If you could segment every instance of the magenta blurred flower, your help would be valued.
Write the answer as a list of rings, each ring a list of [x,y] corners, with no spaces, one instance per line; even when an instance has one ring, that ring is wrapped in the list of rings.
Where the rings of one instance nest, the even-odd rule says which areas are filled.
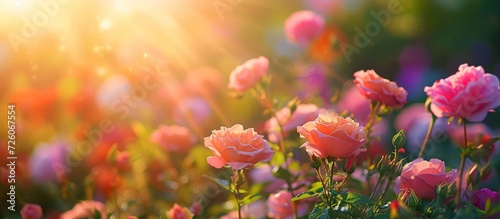
[[[436,196],[435,191],[437,186],[441,184],[449,184],[454,182],[457,176],[457,170],[453,169],[447,173],[445,171],[445,163],[438,159],[432,159],[428,161],[418,158],[404,166],[401,175],[397,177],[394,183],[394,192],[398,195],[400,191],[409,190],[414,190],[415,195],[423,199],[434,199]]]
[[[342,94],[341,99],[337,103],[335,108],[338,112],[342,112],[347,111],[347,113],[352,113],[355,119],[361,124],[366,124],[368,120],[370,113],[370,102],[368,99],[364,98],[362,94],[358,90],[357,86],[351,86],[345,90]]]
[[[279,130],[279,123],[283,127],[283,131],[286,138],[290,131],[296,130],[297,126],[302,126],[307,122],[312,121],[322,112],[326,112],[326,110],[319,108],[313,104],[299,104],[294,112],[292,114],[290,108],[286,107],[276,112],[276,117],[273,117],[267,121],[264,126],[267,133],[268,131],[268,137],[269,141],[274,142],[280,142],[281,138]]]
[[[366,142],[367,136],[363,129],[363,127],[349,117],[345,118],[334,113],[329,113],[325,114],[321,114],[313,121],[307,122],[302,126],[298,126],[296,130],[300,133],[300,137],[308,140],[300,147],[306,149],[310,156],[314,156],[322,158],[332,157],[339,158],[343,158],[357,155],[366,150],[361,148]]]
[[[469,66],[466,64],[462,64],[456,73],[448,78],[439,80],[434,83],[432,87],[425,87],[424,90],[432,101],[431,110],[438,117],[449,117],[464,118],[471,122],[479,122],[484,120],[487,115],[488,111],[500,106],[500,90],[499,81],[497,77],[484,71],[482,67]]]
[[[82,201],[76,204],[72,209],[61,214],[60,218],[63,219],[87,218],[89,219],[94,218],[95,211],[99,214],[101,218],[107,218],[106,210],[104,204],[98,201],[86,200],[87,201]]]
[[[396,83],[388,80],[379,76],[374,70],[368,70],[366,71],[362,70],[354,73],[355,78],[354,82],[357,86],[360,93],[367,98],[373,101],[380,102],[388,106],[396,108],[402,107],[407,101],[407,93],[405,89],[401,87],[398,87]]]
[[[188,97],[188,98],[180,100],[179,101],[174,109],[173,116],[172,116],[175,122],[180,125],[187,126],[191,125],[195,125],[206,122],[212,115],[212,110],[209,104],[205,99],[197,97]]]
[[[190,130],[185,127],[175,125],[169,126],[165,125],[161,125],[151,134],[150,139],[151,141],[160,145],[166,150],[169,151],[183,153],[187,153],[190,149],[192,145],[196,142],[196,137],[192,134]]]
[[[239,92],[244,92],[259,82],[265,75],[268,69],[269,64],[269,60],[264,56],[260,56],[260,57],[248,60],[244,64],[237,66],[237,68],[232,71],[230,75],[230,80],[228,86],[229,89]]]
[[[281,191],[270,195],[267,200],[268,214],[269,217],[275,219],[293,219],[293,212],[291,200],[293,196],[291,193],[285,190]],[[308,207],[307,203],[301,202],[296,202],[297,208],[297,213],[299,217],[303,216],[307,213]]]
[[[259,162],[264,162],[269,161],[273,158],[274,153],[269,144],[264,140],[263,136],[256,133],[253,128],[245,129],[239,123],[229,128],[223,127],[219,130],[213,130],[211,136],[204,138],[205,147],[211,150],[213,156],[207,157],[207,162],[212,166],[216,168],[220,168],[228,164],[233,170],[239,170],[248,166],[252,166]]]
[[[287,37],[290,42],[295,43],[302,46],[309,43],[320,35],[324,28],[325,22],[324,18],[320,15],[312,11],[306,10],[295,12],[288,17],[285,22],[285,33]]]
[[[41,219],[43,215],[42,210],[42,209],[39,205],[35,204],[30,204],[28,203],[24,205],[20,213],[21,213],[22,219]]]
[[[193,215],[188,209],[177,204],[173,204],[175,205],[167,212],[167,217],[170,219],[190,219],[194,216]]]
[[[341,9],[342,9],[343,4],[344,0],[305,0],[305,1],[310,8],[322,14],[327,15],[335,12]]]
[[[318,96],[326,103],[328,103],[331,96],[331,90],[332,90],[327,78],[328,70],[326,65],[322,63],[317,63],[310,65],[306,66],[299,70],[298,81],[300,86],[300,90],[298,93],[299,98],[306,101],[314,98]]]
[[[485,210],[485,205],[487,200],[490,199],[490,200],[492,204],[499,203],[500,203],[500,194],[487,188],[483,188],[479,190],[474,192],[472,199],[472,204],[478,208],[482,210]],[[495,215],[500,216],[500,212]]]
[[[32,153],[29,161],[30,173],[33,180],[40,183],[55,182],[60,182],[67,175],[68,169],[66,162],[67,148],[66,150],[67,145],[59,142],[56,142],[48,144],[41,144],[35,147],[34,151]]]

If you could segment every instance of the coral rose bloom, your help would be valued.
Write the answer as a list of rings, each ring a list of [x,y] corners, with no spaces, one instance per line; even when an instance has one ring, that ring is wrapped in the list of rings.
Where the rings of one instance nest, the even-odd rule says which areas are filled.
[[[264,140],[263,136],[256,133],[252,128],[244,130],[243,125],[237,124],[229,128],[225,127],[221,127],[221,129],[212,131],[212,135],[204,139],[205,146],[212,151],[213,155],[207,158],[207,162],[212,166],[216,168],[220,168],[228,164],[232,169],[237,170],[242,169],[248,166],[252,166],[257,163],[263,161],[268,161],[272,159],[274,153],[269,144]]]
[[[95,212],[97,211],[101,218],[107,218],[106,210],[104,204],[101,202],[96,201],[92,201],[88,200],[90,201],[82,201],[77,204],[70,210],[63,213],[60,217],[61,219],[65,219],[86,218],[94,218]]]
[[[156,143],[162,146],[165,150],[183,153],[187,153],[190,149],[192,145],[196,142],[196,137],[192,134],[188,128],[180,126],[175,125],[169,126],[164,125],[160,125],[157,130],[156,130],[151,134],[150,139],[151,141]]]
[[[431,110],[438,117],[453,117],[464,118],[471,122],[479,122],[484,120],[489,110],[493,109],[500,106],[500,92],[499,79],[493,75],[485,72],[481,66],[476,67],[462,64],[459,68],[457,73],[445,79],[441,79],[434,83],[432,87],[425,87],[424,90],[432,101]]]
[[[171,219],[190,219],[194,216],[193,215],[188,209],[181,206],[177,204],[174,204],[174,205],[167,213],[168,218]]]
[[[285,137],[287,136],[289,132],[296,129],[296,127],[304,124],[317,118],[318,114],[327,110],[320,108],[313,104],[300,104],[296,106],[296,110],[292,113],[290,108],[286,107],[281,109],[276,113],[276,117],[272,117],[265,123],[264,127],[267,132],[269,132],[268,136],[268,140],[272,142],[278,142],[282,140],[279,131],[279,124],[281,124]]]
[[[355,78],[354,82],[357,86],[360,93],[367,98],[373,101],[380,102],[388,106],[396,108],[402,107],[407,101],[407,92],[403,87],[398,87],[396,83],[388,80],[379,76],[374,70],[368,70],[366,71],[362,70],[354,73]]]
[[[285,24],[285,33],[287,37],[290,42],[295,43],[299,45],[305,45],[309,43],[316,38],[321,34],[324,28],[325,23],[324,18],[320,15],[312,11],[306,10],[302,10],[304,11],[299,11],[292,14],[286,19]]]
[[[350,118],[345,118],[333,113],[321,114],[313,121],[308,122],[302,126],[298,126],[297,129],[301,137],[307,140],[300,148],[304,147],[309,154],[318,157],[324,158],[328,157],[343,158],[358,154],[366,150],[359,148],[366,143],[367,136],[362,127],[356,122],[355,122]]]
[[[449,184],[454,182],[457,176],[457,170],[453,169],[447,173],[445,171],[445,163],[438,159],[432,159],[428,161],[418,158],[404,166],[401,175],[396,178],[394,187],[394,191],[397,195],[402,190],[412,189],[416,195],[421,198],[430,200],[436,198],[435,190],[438,185],[443,184]]]
[[[293,197],[291,193],[285,190],[283,190],[274,194],[270,194],[270,195],[266,203],[268,208],[268,217],[276,219],[294,219],[291,201]],[[307,213],[308,207],[307,203],[303,202],[296,202],[297,206],[297,213],[299,217],[303,216]]]
[[[266,73],[268,69],[269,63],[268,58],[261,56],[260,57],[248,60],[243,64],[239,66],[231,72],[230,76],[230,80],[228,86],[229,89],[234,90],[240,92],[244,92],[259,82],[263,77]]]

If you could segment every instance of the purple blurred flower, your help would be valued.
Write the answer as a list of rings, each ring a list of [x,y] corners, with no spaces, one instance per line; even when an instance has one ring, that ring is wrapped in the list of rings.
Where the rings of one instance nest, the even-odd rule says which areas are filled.
[[[417,103],[410,106],[406,108],[398,114],[395,120],[395,126],[398,130],[403,129],[406,135],[407,139],[407,148],[413,151],[419,150],[422,145],[427,132],[431,117],[431,115],[425,108],[424,104]],[[446,119],[437,119],[437,121],[435,122],[431,137],[435,137],[441,139],[443,134],[446,133],[447,129]]]
[[[42,144],[37,146],[32,153],[29,161],[31,178],[35,181],[40,183],[53,182],[61,181],[66,175],[68,170],[66,164],[66,160],[65,160],[67,153],[68,153],[66,149],[67,145],[59,142],[48,144]]]
[[[403,50],[400,55],[399,60],[400,68],[396,82],[407,90],[410,97],[413,97],[421,94],[421,90],[424,85],[423,77],[425,76],[424,72],[428,71],[429,65],[429,55],[427,51],[424,47],[416,45],[410,45]]]

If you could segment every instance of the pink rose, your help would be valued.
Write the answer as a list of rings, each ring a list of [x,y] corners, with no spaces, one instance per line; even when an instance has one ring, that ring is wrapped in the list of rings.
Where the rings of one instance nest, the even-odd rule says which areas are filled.
[[[281,139],[279,131],[279,126],[278,121],[282,125],[285,136],[286,137],[290,131],[295,130],[297,126],[300,126],[306,123],[306,122],[314,120],[320,112],[325,112],[325,110],[319,108],[313,104],[299,104],[292,115],[290,108],[286,107],[276,112],[277,120],[274,116],[265,123],[265,129],[268,133],[268,139],[272,142],[279,142]]]
[[[291,193],[285,190],[283,190],[274,194],[270,194],[270,195],[267,201],[268,213],[268,217],[276,219],[293,219],[293,212],[291,200],[293,196]],[[308,207],[307,203],[301,202],[296,202],[297,208],[297,213],[299,217],[303,216],[307,213]]]
[[[190,219],[194,216],[193,215],[188,209],[177,204],[173,204],[175,205],[167,212],[167,217],[170,219]]]
[[[192,133],[187,128],[180,126],[174,125],[172,126],[160,125],[158,129],[153,132],[150,138],[152,142],[162,145],[167,151],[171,151],[183,153],[187,153],[190,149],[192,145],[196,142],[196,137],[192,135]]]
[[[244,92],[259,82],[263,78],[266,73],[268,69],[269,63],[268,58],[261,56],[260,57],[248,60],[243,65],[239,65],[236,69],[231,72],[230,76],[230,80],[228,86],[229,89],[234,90],[240,92]]]
[[[451,117],[464,118],[471,122],[479,122],[484,120],[489,110],[493,109],[500,106],[500,92],[499,79],[493,75],[485,72],[481,66],[476,67],[462,64],[459,68],[456,74],[452,75],[445,79],[441,79],[434,83],[432,87],[425,87],[424,90],[432,101],[431,110],[438,117]]]
[[[312,11],[306,10],[302,10],[304,11],[299,11],[292,14],[286,19],[285,24],[285,33],[287,37],[290,42],[295,43],[299,45],[305,45],[309,43],[316,38],[321,34],[324,28],[325,23],[324,18],[320,15]]]
[[[22,209],[20,213],[21,213],[22,219],[41,219],[43,215],[42,210],[42,209],[39,205],[33,204],[25,204]]]
[[[327,114],[320,114],[314,121],[308,122],[302,126],[298,126],[296,130],[300,133],[300,137],[305,138],[307,141],[300,148],[305,148],[308,153],[317,157],[324,158],[328,157],[343,158],[358,154],[366,150],[359,148],[366,143],[367,136],[362,127],[356,122],[355,122],[350,118],[345,118],[333,113],[329,113]]]
[[[101,218],[107,218],[106,210],[104,204],[100,202],[96,201],[92,201],[88,200],[89,201],[82,201],[77,204],[70,210],[63,213],[60,217],[62,219],[86,218],[90,218],[88,219],[94,218],[94,214],[96,210],[99,214]]]
[[[401,87],[398,87],[396,83],[388,80],[379,76],[374,70],[368,70],[366,71],[362,70],[354,73],[355,78],[354,82],[357,86],[360,93],[367,98],[373,101],[380,102],[388,106],[396,108],[402,107],[407,101],[407,93],[405,89]]]
[[[435,190],[437,186],[444,183],[448,184],[453,183],[457,175],[457,170],[453,169],[447,173],[445,171],[445,163],[438,159],[431,159],[430,161],[426,161],[421,158],[418,158],[404,166],[401,175],[395,179],[394,192],[397,194],[402,190],[410,189],[414,191],[417,196],[423,199],[433,199],[436,197]]]
[[[221,127],[221,129],[212,131],[212,135],[204,139],[205,146],[212,151],[213,155],[207,158],[207,162],[212,166],[216,168],[220,168],[226,165],[230,165],[232,169],[237,170],[242,169],[248,166],[253,166],[255,163],[269,161],[273,158],[274,153],[269,144],[264,139],[262,135],[258,135],[252,128],[244,130],[243,125],[237,124],[229,128],[225,127]]]

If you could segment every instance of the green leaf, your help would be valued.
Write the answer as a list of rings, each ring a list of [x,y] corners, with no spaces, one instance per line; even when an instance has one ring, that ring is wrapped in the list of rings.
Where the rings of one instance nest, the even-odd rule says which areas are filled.
[[[100,212],[96,209],[94,209],[94,211],[93,218],[96,219],[102,219],[101,216]]]
[[[493,215],[499,212],[500,212],[500,205],[496,205],[498,206],[493,207],[488,214],[491,215]]]
[[[252,203],[263,197],[261,194],[250,194],[246,196],[242,199],[240,203],[243,205],[247,205]]]
[[[386,213],[379,213],[375,214],[373,218],[376,219],[388,219],[390,218],[390,214]]]
[[[403,148],[406,143],[406,137],[403,129],[401,129],[398,133],[393,136],[392,141],[393,146],[397,148]]]
[[[283,152],[277,151],[276,151],[271,161],[271,165],[272,164],[276,166],[279,166],[285,162],[285,156]]]
[[[314,207],[314,208],[310,214],[308,218],[309,219],[321,219],[326,217],[323,216],[325,211],[326,210],[327,213],[326,216],[327,219],[328,217],[328,208],[325,209],[324,207],[323,204],[325,203],[317,203]]]
[[[485,203],[484,211],[487,212],[489,212],[491,207],[491,198],[487,198],[486,202]]]
[[[323,191],[323,190],[321,182],[316,182],[312,184],[308,190],[299,194],[291,199],[291,201],[295,201],[304,199],[315,196],[319,196]]]
[[[280,179],[288,180],[293,178],[293,175],[286,169],[278,166],[274,168],[272,172],[274,176]]]
[[[374,204],[373,200],[372,200],[368,197],[363,195],[349,192],[350,193],[345,194],[341,194],[337,195],[337,198],[342,201],[349,204],[359,205]]]
[[[202,175],[205,177],[211,180],[216,183],[223,188],[229,191],[231,191],[230,185],[231,185],[230,181],[222,179],[215,178],[207,175]]]

